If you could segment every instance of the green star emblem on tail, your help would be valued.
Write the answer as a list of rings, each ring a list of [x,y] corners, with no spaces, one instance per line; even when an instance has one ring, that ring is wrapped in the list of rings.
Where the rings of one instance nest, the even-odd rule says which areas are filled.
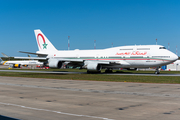
[[[49,44],[46,44],[46,41],[43,45],[42,43],[43,47],[43,49],[47,49],[47,45]]]

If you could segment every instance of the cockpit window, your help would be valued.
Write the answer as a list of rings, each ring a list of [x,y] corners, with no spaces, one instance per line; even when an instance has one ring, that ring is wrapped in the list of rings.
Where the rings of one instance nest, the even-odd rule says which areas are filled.
[[[164,47],[159,47],[159,49],[167,49]]]

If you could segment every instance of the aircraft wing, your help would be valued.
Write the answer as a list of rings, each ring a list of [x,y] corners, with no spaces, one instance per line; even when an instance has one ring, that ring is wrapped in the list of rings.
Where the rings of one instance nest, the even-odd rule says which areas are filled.
[[[66,62],[84,62],[84,60],[82,59],[69,59],[62,58],[58,59],[59,61]]]
[[[97,60],[99,61],[95,60],[91,60],[81,59],[69,59],[65,58],[61,58],[56,60],[64,62],[78,63],[90,62],[94,62],[100,64],[110,64],[110,62],[108,61],[101,61]],[[55,57],[55,59],[56,59],[56,58]]]
[[[110,60],[85,60],[85,61],[89,62],[87,61],[93,62],[99,64],[104,64],[109,65],[107,64],[112,65],[128,65],[130,64],[123,60],[116,60],[118,61]]]
[[[47,60],[47,58],[41,57],[14,57],[14,59],[25,59],[30,60],[28,59],[39,60]]]
[[[119,61],[109,60],[96,60],[82,59],[67,59],[62,58],[58,59],[59,61],[66,62],[75,63],[73,64],[79,63],[92,62],[97,64],[112,65],[129,65],[129,63],[127,63],[127,62],[123,60]]]

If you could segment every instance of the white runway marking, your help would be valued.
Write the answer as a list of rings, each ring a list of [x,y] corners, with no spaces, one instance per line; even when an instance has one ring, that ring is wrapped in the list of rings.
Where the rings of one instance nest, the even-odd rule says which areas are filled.
[[[24,106],[15,104],[7,103],[0,102],[1,105],[5,105],[19,107],[26,109],[37,110],[38,111],[42,111],[56,113],[66,115],[80,117],[85,117],[97,119],[108,120],[114,120],[112,119],[102,117],[92,116],[86,115],[82,115],[76,114],[68,113],[57,111],[50,110],[46,109],[42,109],[29,107]]]

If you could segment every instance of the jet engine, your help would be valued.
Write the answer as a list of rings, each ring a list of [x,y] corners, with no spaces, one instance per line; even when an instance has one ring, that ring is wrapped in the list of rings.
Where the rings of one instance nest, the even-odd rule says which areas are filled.
[[[101,65],[97,63],[92,62],[92,63],[87,64],[87,70],[89,71],[96,72],[100,72],[101,70]]]
[[[49,67],[52,68],[61,68],[63,64],[63,62],[58,60],[59,59],[49,59]]]
[[[14,63],[13,68],[20,68],[21,64],[15,64]]]

